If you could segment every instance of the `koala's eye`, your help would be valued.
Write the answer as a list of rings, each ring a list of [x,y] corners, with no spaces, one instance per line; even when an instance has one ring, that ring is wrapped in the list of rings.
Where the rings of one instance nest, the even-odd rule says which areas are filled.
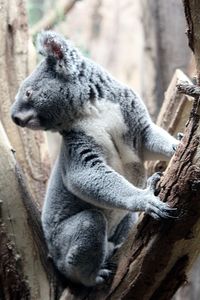
[[[26,94],[25,92],[26,98],[30,98],[32,94],[32,90],[26,90]]]

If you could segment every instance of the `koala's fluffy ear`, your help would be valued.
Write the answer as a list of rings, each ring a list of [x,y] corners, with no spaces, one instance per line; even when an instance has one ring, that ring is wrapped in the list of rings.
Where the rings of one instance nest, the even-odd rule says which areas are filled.
[[[50,31],[44,31],[37,35],[37,48],[39,53],[45,56],[52,56],[59,60],[63,58],[64,57],[65,47],[65,42],[63,38],[59,35],[54,32]]]

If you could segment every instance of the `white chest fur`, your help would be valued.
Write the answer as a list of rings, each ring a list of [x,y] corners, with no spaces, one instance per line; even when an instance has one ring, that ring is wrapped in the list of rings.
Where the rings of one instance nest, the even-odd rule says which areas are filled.
[[[120,108],[119,104],[113,103],[106,100],[102,100],[88,106],[85,110],[87,116],[79,121],[79,127],[95,139],[97,143],[103,147],[105,154],[106,163],[116,171],[128,179],[131,183],[137,184],[135,178],[133,169],[133,175],[130,169],[134,168],[134,165],[141,165],[143,169],[143,164],[140,159],[131,147],[126,144],[124,140],[124,136],[128,130],[123,118]]]
[[[104,150],[106,163],[132,183],[137,186],[143,187],[145,179],[145,171],[143,165],[143,163],[131,147],[125,143],[124,136],[128,130],[123,118],[119,105],[106,100],[102,100],[92,105],[88,106],[86,110],[86,116],[78,122],[78,126],[88,135],[93,137],[97,143],[102,146]],[[112,235],[116,227],[119,223],[127,213],[127,211],[115,210],[105,210],[104,213],[108,221],[108,232],[109,236]]]

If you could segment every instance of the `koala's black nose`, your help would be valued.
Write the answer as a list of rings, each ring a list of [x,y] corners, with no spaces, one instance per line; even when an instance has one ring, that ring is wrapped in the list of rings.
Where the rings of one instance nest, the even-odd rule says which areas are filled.
[[[12,119],[18,126],[25,127],[28,121],[32,118],[32,114],[28,114],[18,113],[18,114],[16,113],[12,113],[11,115]]]
[[[20,118],[13,116],[12,117],[13,121],[19,126],[21,126],[21,122]]]

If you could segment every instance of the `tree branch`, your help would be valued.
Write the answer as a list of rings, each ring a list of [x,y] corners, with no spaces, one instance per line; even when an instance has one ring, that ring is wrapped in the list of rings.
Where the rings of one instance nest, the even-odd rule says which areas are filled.
[[[24,128],[18,128],[12,121],[10,115],[10,108],[13,102],[20,83],[27,76],[28,66],[28,30],[25,6],[24,0],[9,1],[5,1],[1,1],[0,18],[1,50],[0,48],[0,88],[1,92],[0,109],[0,119],[5,129],[12,146],[16,151],[16,156],[18,161],[24,172],[29,191],[37,203],[41,205],[44,195],[46,187],[46,183],[49,175],[50,165],[48,155],[47,145],[44,132],[34,132]]]
[[[7,138],[5,131],[0,122],[0,166],[0,197],[1,201],[0,210],[1,217],[0,230],[0,276],[1,288],[8,292],[6,299],[30,299],[21,297],[14,297],[14,289],[8,289],[10,280],[10,285],[16,283],[16,292],[21,293],[28,293],[30,286],[31,295],[31,299],[36,300],[50,299],[55,300],[62,290],[62,281],[58,282],[60,278],[57,274],[51,262],[48,258],[48,253],[41,225],[40,213],[37,207],[33,201],[27,188],[26,180],[15,159],[14,153]]]

